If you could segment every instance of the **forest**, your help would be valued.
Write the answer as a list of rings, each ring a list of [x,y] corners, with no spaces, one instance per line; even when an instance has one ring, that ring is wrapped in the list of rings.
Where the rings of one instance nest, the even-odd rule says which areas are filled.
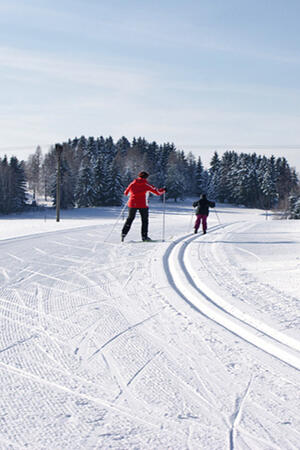
[[[204,168],[200,155],[197,159],[192,153],[185,154],[183,150],[177,149],[173,143],[156,144],[141,137],[135,138],[131,142],[124,136],[115,143],[111,137],[82,137],[69,140],[63,144],[60,167],[61,208],[104,206],[120,206],[124,201],[123,191],[141,169],[150,173],[149,182],[158,187],[167,187],[167,198],[176,201],[187,196],[198,196],[202,193],[206,193],[210,199],[223,203],[228,203],[264,209],[277,209],[286,211],[288,218],[300,218],[300,193],[299,182],[295,169],[290,167],[285,157],[268,157],[250,153],[239,153],[230,149],[219,156],[217,151],[213,153],[209,168]],[[5,214],[21,211],[28,205],[27,192],[31,192],[34,206],[41,196],[56,205],[57,161],[57,153],[53,145],[44,156],[40,147],[24,161],[19,162],[16,157],[0,159],[0,213]]]

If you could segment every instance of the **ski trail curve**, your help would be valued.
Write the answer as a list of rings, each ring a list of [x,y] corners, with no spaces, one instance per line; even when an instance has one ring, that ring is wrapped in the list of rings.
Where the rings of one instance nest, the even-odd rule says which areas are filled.
[[[219,295],[211,290],[210,288],[200,281],[189,260],[187,251],[189,246],[195,239],[199,239],[198,235],[191,235],[189,234],[179,238],[168,247],[163,257],[163,262],[166,275],[170,284],[183,300],[196,310],[234,334],[256,347],[273,356],[294,368],[300,370],[300,361],[299,344],[296,340],[249,315],[228,303]],[[224,225],[213,227],[212,232],[224,227]],[[227,227],[231,226],[235,224],[228,224]]]

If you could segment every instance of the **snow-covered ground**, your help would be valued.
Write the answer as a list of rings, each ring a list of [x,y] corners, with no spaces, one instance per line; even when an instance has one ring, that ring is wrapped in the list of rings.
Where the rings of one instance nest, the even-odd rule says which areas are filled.
[[[125,243],[120,243],[121,220],[116,224],[121,208],[96,208],[61,212],[61,222],[55,223],[55,211],[0,218],[0,306],[1,310],[0,367],[0,449],[222,449],[281,449],[300,449],[299,370],[300,366],[299,325],[300,276],[300,221],[267,220],[261,211],[221,205],[209,214],[209,234],[192,234],[192,200],[176,204],[167,202],[165,243],[162,239],[162,204],[154,200],[150,207],[150,236],[158,242],[140,243],[140,220],[137,216]]]

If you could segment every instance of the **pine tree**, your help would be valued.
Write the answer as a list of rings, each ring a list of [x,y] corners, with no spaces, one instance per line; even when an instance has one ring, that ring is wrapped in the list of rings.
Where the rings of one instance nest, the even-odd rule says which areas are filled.
[[[219,183],[218,182],[219,178],[220,164],[220,160],[217,152],[215,151],[212,159],[211,160],[209,171],[209,176],[208,193],[209,197],[213,199],[218,200]]]
[[[94,172],[94,193],[93,204],[96,206],[101,206],[104,202],[104,179],[103,166],[102,155],[98,153],[98,156],[95,167]]]
[[[27,178],[29,189],[32,189],[33,193],[33,200],[36,200],[36,194],[40,192],[41,186],[42,163],[42,153],[41,148],[42,147],[38,146],[34,154],[30,155],[25,165],[26,178]]]
[[[26,178],[25,173],[24,162],[19,162],[16,157],[12,157],[10,161],[10,168],[13,180],[12,186],[11,199],[11,208],[10,206],[11,211],[20,211],[24,209],[26,202],[27,197],[26,192]]]
[[[199,196],[202,192],[204,187],[204,178],[203,180],[204,173],[204,169],[202,163],[200,155],[197,160],[196,169],[196,190],[195,194]],[[206,191],[206,187],[204,190]]]
[[[183,198],[185,190],[185,181],[184,176],[179,168],[176,164],[170,164],[168,167],[166,180],[167,194],[167,198],[173,198],[175,202],[176,202],[178,198]]]
[[[175,156],[176,152],[173,144],[166,143],[168,144],[164,144],[161,146],[159,146],[158,154],[158,158],[156,168],[155,184],[159,186],[165,186],[166,184],[168,163],[172,162],[171,161],[171,155]]]
[[[105,140],[105,150],[106,160],[108,165],[112,164],[113,161],[116,156],[117,152],[116,146],[115,146],[112,138],[111,136]]]
[[[300,186],[298,185],[296,190],[290,195],[288,199],[287,216],[288,219],[300,219]]]
[[[147,153],[147,169],[152,176],[155,175],[155,168],[157,159],[158,149],[159,148],[158,144],[154,141],[147,146],[146,155]]]
[[[87,143],[84,157],[86,158],[88,162],[91,167],[94,167],[96,162],[98,150],[97,148],[97,144],[94,138],[95,137],[89,137],[87,141]]]
[[[209,174],[208,179],[207,191],[206,192],[209,198],[215,200],[219,199],[218,198],[218,176],[219,178],[218,172],[213,172],[215,173]]]
[[[220,166],[220,160],[217,152],[215,151],[210,163],[209,173],[212,175],[219,172]]]
[[[230,176],[230,172],[234,166],[234,152],[228,151],[224,153],[220,162],[218,171],[219,177],[217,193],[218,195],[218,200],[221,202],[229,201],[232,196],[232,189]]]
[[[108,175],[107,179],[108,183],[106,189],[106,205],[111,206],[121,206],[122,204],[124,187],[123,186],[120,171],[115,161],[113,161],[108,169]]]
[[[277,194],[275,182],[273,181],[271,172],[269,168],[268,168],[264,175],[261,187],[262,192],[264,196],[264,205],[266,209],[271,209],[274,204],[275,199],[277,198]]]
[[[86,207],[93,206],[94,202],[93,176],[92,172],[89,166],[83,162],[80,169],[79,174],[78,180],[75,192],[75,200],[78,207]]]
[[[116,149],[119,155],[123,158],[124,158],[127,156],[128,150],[129,150],[131,146],[130,143],[127,138],[123,136],[122,138],[117,141],[116,145]]]
[[[12,180],[11,173],[6,154],[2,160],[0,160],[0,195],[1,193],[0,202],[0,212],[4,214],[8,214],[8,213],[12,212],[10,206],[11,196],[12,184]]]
[[[9,164],[6,156],[1,160],[0,158],[0,213],[7,214],[14,212],[22,211],[26,204],[26,180],[23,160],[20,163],[16,157],[11,157]]]
[[[202,177],[201,192],[198,194],[202,193],[203,194],[207,194],[209,190],[210,177],[209,174],[207,170],[203,170]]]
[[[195,156],[190,152],[188,152],[186,159],[184,156],[185,166],[186,166],[185,171],[185,188],[186,194],[193,195],[197,195],[198,191],[197,180],[197,165]]]
[[[44,197],[47,202],[48,196],[52,196],[53,191],[53,187],[56,182],[57,157],[54,147],[52,147],[49,152],[45,155],[42,166],[41,173],[41,181],[42,189],[44,193]]]

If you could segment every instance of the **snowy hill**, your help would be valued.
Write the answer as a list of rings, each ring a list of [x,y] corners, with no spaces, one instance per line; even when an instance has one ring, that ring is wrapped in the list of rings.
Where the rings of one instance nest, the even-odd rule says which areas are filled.
[[[60,224],[55,222],[54,213],[0,218],[0,305],[1,309],[0,378],[0,449],[130,449],[300,449],[299,371],[300,365],[299,325],[300,275],[300,221],[267,220],[260,210],[217,206],[217,215],[212,209],[208,219],[208,234],[192,234],[192,210],[190,201],[166,204],[166,242],[140,243],[140,220],[138,216],[125,242],[120,244],[121,221],[116,224],[121,208],[99,208],[62,211]],[[162,239],[162,204],[154,201],[150,206],[150,236],[158,241]]]

